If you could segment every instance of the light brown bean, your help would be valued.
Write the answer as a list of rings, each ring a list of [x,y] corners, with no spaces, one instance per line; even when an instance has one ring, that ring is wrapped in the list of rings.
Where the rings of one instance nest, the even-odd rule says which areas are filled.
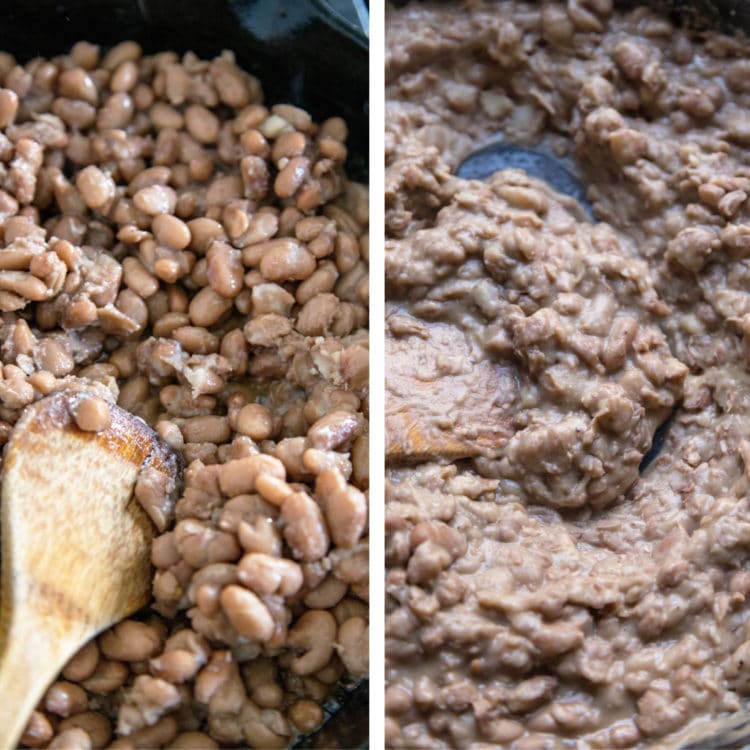
[[[99,661],[99,650],[96,640],[92,640],[82,647],[68,662],[62,671],[62,676],[67,680],[78,682],[85,680],[93,674]]]
[[[243,74],[236,66],[224,60],[218,59],[212,62],[210,66],[211,77],[221,102],[236,109],[240,109],[248,104],[250,100],[250,93]]]
[[[220,125],[216,115],[204,106],[194,104],[187,107],[185,111],[185,125],[188,132],[199,142],[205,144],[210,144],[215,143],[218,137]]]
[[[226,239],[223,226],[218,222],[205,217],[201,217],[192,220],[187,223],[188,228],[191,234],[190,249],[202,255],[207,252],[213,241],[218,240]]]
[[[123,259],[122,266],[123,278],[124,283],[134,292],[144,299],[152,297],[159,289],[159,280],[153,276],[137,258],[130,256]]]
[[[240,582],[262,597],[277,593],[284,597],[291,597],[299,591],[303,583],[303,575],[300,566],[293,561],[260,553],[251,553],[246,555],[239,561],[237,573]]]
[[[334,643],[337,633],[337,625],[335,619],[329,612],[322,610],[308,610],[301,616],[290,630],[288,636],[288,644],[304,650],[303,654],[293,659],[290,666],[294,673],[300,675],[307,675],[316,672],[324,667],[331,659],[334,649]]]
[[[125,682],[129,675],[129,669],[122,662],[116,661],[100,660],[93,673],[81,683],[86,690],[94,693],[107,694],[113,692],[121,687]]]
[[[215,240],[211,245],[206,255],[207,267],[207,278],[210,286],[216,293],[224,297],[232,299],[243,289],[244,281],[244,270],[240,251],[235,249],[226,243]]]
[[[137,42],[131,40],[127,40],[119,43],[110,49],[101,61],[101,65],[105,70],[112,71],[116,70],[123,62],[139,60],[142,54],[142,50],[140,46]]]
[[[46,747],[54,736],[54,730],[48,718],[39,709],[32,712],[27,724],[24,733],[21,738],[21,743],[29,747],[35,748],[40,747]]]
[[[230,585],[223,590],[220,598],[221,606],[227,617],[240,634],[254,641],[265,642],[272,638],[275,628],[274,621],[267,607],[255,594],[240,586]]]
[[[79,686],[73,683],[64,681],[57,680],[48,688],[43,699],[44,708],[48,712],[64,718],[84,711],[88,706],[88,700],[86,692]]]
[[[76,405],[74,418],[77,425],[81,430],[88,432],[101,432],[109,427],[111,419],[111,413],[109,404],[104,400],[98,397],[84,398]]]
[[[219,474],[219,485],[223,493],[230,497],[255,491],[257,478],[262,475],[270,475],[280,479],[285,479],[286,474],[283,464],[276,457],[265,455],[255,455],[230,461],[222,465]]]
[[[297,729],[299,731],[304,734],[311,733],[321,726],[324,716],[322,709],[319,704],[314,701],[306,699],[301,699],[292,704],[287,710],[287,716]]]
[[[130,94],[123,92],[113,93],[106,101],[103,107],[100,108],[97,115],[97,129],[101,131],[113,129],[124,129],[131,121],[135,111],[135,106]]]
[[[0,88],[0,128],[6,128],[12,124],[15,120],[18,108],[19,100],[17,93],[10,89]]]
[[[136,192],[133,197],[134,204],[137,209],[150,216],[156,216],[160,214],[169,214],[173,213],[176,205],[176,194],[172,188],[164,185],[155,184],[141,189]]]
[[[246,435],[256,441],[260,441],[268,439],[274,433],[274,420],[272,411],[268,407],[253,402],[242,407],[237,416],[236,429],[239,433]]]
[[[58,93],[62,96],[74,99],[81,99],[93,105],[97,105],[99,96],[97,88],[94,82],[87,72],[81,68],[72,68],[61,73],[57,81]]]
[[[192,417],[186,420],[182,427],[183,436],[186,442],[211,442],[216,444],[220,444],[226,442],[232,433],[226,417],[214,415],[206,415]]]
[[[179,250],[183,250],[189,246],[191,242],[191,233],[188,225],[179,218],[168,213],[163,213],[154,217],[152,224],[152,230],[157,241],[161,245]]]
[[[309,277],[315,269],[316,264],[314,256],[300,243],[290,238],[285,238],[267,241],[263,246],[259,266],[260,272],[267,281],[283,282],[293,280],[301,281]],[[243,251],[243,259],[247,264],[246,251]]]
[[[83,730],[75,727],[64,729],[58,733],[49,745],[50,750],[92,750],[93,746],[90,736]]]
[[[232,307],[232,300],[220,295],[210,287],[207,286],[202,289],[194,296],[190,302],[188,311],[191,322],[197,326],[209,327],[218,322]]]
[[[161,647],[163,643],[162,636],[157,628],[148,624],[134,620],[124,620],[102,635],[99,640],[99,645],[105,657],[122,661],[140,661],[152,657]]]
[[[328,549],[329,539],[328,534],[321,510],[317,503],[304,492],[295,492],[286,498],[282,506],[282,518],[285,524],[284,529],[284,537],[295,558],[307,562],[313,561],[323,557]]]
[[[274,191],[279,198],[290,198],[298,191],[309,174],[310,161],[306,157],[300,156],[296,156],[288,160],[290,161],[279,172],[274,183]]]
[[[124,60],[114,71],[109,82],[109,88],[114,92],[129,92],[134,88],[138,81],[138,67],[133,60]]]
[[[357,676],[366,676],[369,671],[369,627],[366,620],[361,617],[352,617],[339,626],[337,638],[337,651],[347,670],[351,674]]]
[[[219,347],[219,338],[203,327],[184,325],[178,327],[172,327],[170,331],[172,338],[179,342],[183,349],[192,354],[212,354],[218,351]],[[161,318],[159,322],[163,322],[165,318]],[[176,314],[180,317],[186,317],[182,315]]]
[[[180,734],[166,746],[167,750],[218,750],[219,746],[217,742],[203,732],[191,731],[189,732],[183,732]]]

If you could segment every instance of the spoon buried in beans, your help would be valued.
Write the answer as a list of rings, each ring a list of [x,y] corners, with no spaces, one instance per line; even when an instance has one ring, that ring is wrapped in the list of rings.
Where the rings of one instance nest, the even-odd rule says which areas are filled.
[[[151,510],[143,501],[143,481],[160,487],[164,499],[174,495],[180,470],[177,456],[139,418],[87,391],[59,391],[29,406],[13,429],[4,458],[2,482],[2,608],[0,612],[0,723],[4,747],[16,747],[29,715],[52,680],[73,654],[95,635],[143,606],[149,600],[152,574],[149,552],[157,528],[150,517]]]

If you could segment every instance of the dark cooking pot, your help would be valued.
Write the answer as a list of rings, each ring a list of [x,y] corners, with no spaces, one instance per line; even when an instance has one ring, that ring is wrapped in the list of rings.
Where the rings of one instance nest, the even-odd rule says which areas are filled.
[[[10,0],[0,3],[0,49],[13,53],[20,60],[66,52],[77,41],[84,39],[107,46],[124,39],[136,39],[148,53],[166,49],[195,52],[202,57],[216,56],[224,47],[234,51],[241,66],[260,78],[268,102],[291,102],[309,111],[317,120],[340,114],[350,126],[348,175],[366,181],[368,145],[368,73],[367,4],[361,0],[142,0]]]
[[[615,0],[615,4],[620,7],[634,7],[638,5],[647,5],[653,8],[669,13],[672,18],[695,28],[718,28],[729,33],[740,30],[750,34],[750,2],[743,0],[646,0],[640,2],[629,0]]]
[[[347,121],[349,128],[347,175],[360,181],[368,181],[368,45],[366,0],[142,0],[7,0],[0,4],[0,50],[11,52],[22,62],[39,55],[48,57],[68,51],[74,43],[83,39],[106,47],[125,39],[136,39],[148,53],[162,50],[189,51],[210,59],[225,49],[234,50],[239,65],[260,78],[268,103],[291,102],[307,110],[318,121],[337,114]],[[325,706],[329,719],[318,732],[299,741],[296,747],[341,748],[366,747],[368,735],[368,686],[366,680],[341,686],[334,700]]]

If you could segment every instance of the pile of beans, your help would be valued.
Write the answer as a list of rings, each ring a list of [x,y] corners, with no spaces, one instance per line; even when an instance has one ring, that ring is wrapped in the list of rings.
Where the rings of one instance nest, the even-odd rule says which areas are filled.
[[[138,748],[287,747],[298,734],[315,730],[325,718],[321,707],[342,676],[367,674],[368,306],[368,190],[345,177],[347,127],[339,117],[316,124],[307,112],[288,104],[265,106],[259,81],[238,68],[230,51],[210,61],[172,52],[144,55],[138,44],[127,40],[102,55],[98,46],[81,41],[66,55],[21,63],[0,52],[0,441],[4,442],[25,406],[59,388],[87,383],[148,423],[185,459],[184,485],[176,504],[167,501],[162,488],[142,476],[135,493],[160,529],[151,552],[155,573],[151,606],[91,641],[68,663],[35,710],[21,742],[28,748]],[[96,398],[74,415],[81,429],[96,430],[108,422],[108,400]]]

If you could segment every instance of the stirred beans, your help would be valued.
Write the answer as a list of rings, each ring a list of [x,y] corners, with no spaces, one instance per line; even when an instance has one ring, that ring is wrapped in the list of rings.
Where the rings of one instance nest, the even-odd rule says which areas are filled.
[[[135,41],[125,41],[108,50],[80,41],[68,54],[19,66],[11,55],[0,54],[0,302],[0,447],[27,404],[62,387],[84,387],[70,414],[79,429],[94,434],[108,429],[113,402],[147,422],[185,459],[184,479],[176,503],[164,501],[171,493],[148,468],[137,479],[133,495],[159,529],[152,545],[153,597],[147,608],[102,633],[71,658],[33,712],[22,740],[23,747],[138,748],[286,747],[323,723],[323,705],[350,663],[359,675],[367,603],[366,531],[367,449],[367,319],[358,290],[365,282],[366,189],[344,175],[346,124],[336,117],[319,125],[293,104],[265,107],[259,81],[239,68],[228,51],[211,61],[167,51],[148,56]],[[344,662],[336,650],[339,629],[345,642]]]

